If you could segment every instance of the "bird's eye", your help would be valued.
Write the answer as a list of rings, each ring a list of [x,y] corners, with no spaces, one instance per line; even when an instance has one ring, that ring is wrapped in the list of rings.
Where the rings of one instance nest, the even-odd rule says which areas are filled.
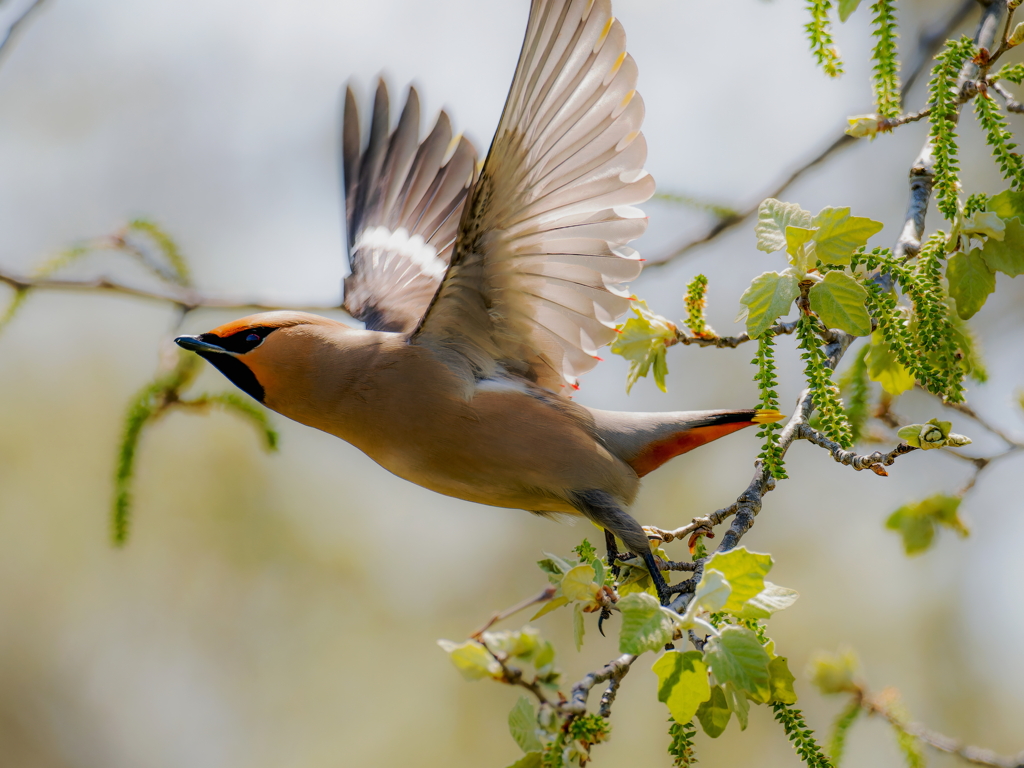
[[[246,342],[259,342],[261,338],[258,334],[252,333],[246,336]]]

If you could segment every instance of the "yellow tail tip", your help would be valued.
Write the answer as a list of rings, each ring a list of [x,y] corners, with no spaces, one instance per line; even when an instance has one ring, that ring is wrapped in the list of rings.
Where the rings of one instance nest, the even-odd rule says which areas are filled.
[[[752,421],[755,423],[760,424],[777,422],[785,418],[785,415],[776,410],[770,409],[758,409]]]

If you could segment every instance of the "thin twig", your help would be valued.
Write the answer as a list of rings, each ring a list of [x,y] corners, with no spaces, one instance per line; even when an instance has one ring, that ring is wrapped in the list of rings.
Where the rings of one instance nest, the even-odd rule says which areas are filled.
[[[752,340],[746,332],[735,336],[722,337],[715,335],[696,336],[689,334],[684,330],[677,328],[675,341],[669,341],[666,346],[672,346],[676,344],[688,345],[695,345],[700,347],[735,348],[742,344]],[[793,321],[775,324],[767,330],[773,336],[788,335],[794,333],[798,325],[798,321]]]
[[[864,710],[870,715],[877,715],[888,721],[894,727],[915,737],[934,749],[956,756],[972,764],[991,766],[998,768],[1024,768],[1024,750],[1014,756],[1004,756],[988,749],[966,745],[961,741],[945,735],[918,723],[907,723],[887,705],[882,697],[872,697],[866,691],[858,690],[857,696]]]
[[[118,293],[143,299],[173,304],[187,311],[204,308],[270,311],[281,310],[322,311],[335,311],[343,308],[330,305],[304,305],[300,306],[246,299],[208,296],[171,285],[164,285],[164,290],[147,289],[128,285],[104,277],[88,280],[26,277],[0,268],[0,283],[5,283],[16,291],[36,290],[93,291]]]
[[[541,602],[545,602],[551,599],[557,591],[557,587],[553,586],[549,586],[536,596],[523,601],[503,611],[494,613],[490,619],[479,629],[468,637],[472,639],[479,640],[486,631],[495,624],[513,615],[526,608]]]
[[[886,454],[878,451],[868,455],[860,455],[852,451],[844,449],[840,444],[830,439],[821,433],[807,425],[802,425],[798,430],[798,438],[804,439],[829,451],[836,462],[849,466],[858,471],[869,469],[881,476],[887,476],[884,466],[891,466],[895,461],[897,457],[919,449],[902,442]]]

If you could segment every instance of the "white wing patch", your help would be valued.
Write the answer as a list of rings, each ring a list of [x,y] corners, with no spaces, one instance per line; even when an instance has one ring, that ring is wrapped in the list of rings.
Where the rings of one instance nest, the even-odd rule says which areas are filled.
[[[399,228],[393,232],[382,225],[362,230],[352,250],[367,250],[371,255],[372,269],[377,270],[388,270],[398,267],[404,269],[393,276],[398,285],[413,279],[416,273],[433,278],[440,277],[447,269],[447,263],[439,257],[436,248],[426,242],[422,235],[410,235],[405,228]]]

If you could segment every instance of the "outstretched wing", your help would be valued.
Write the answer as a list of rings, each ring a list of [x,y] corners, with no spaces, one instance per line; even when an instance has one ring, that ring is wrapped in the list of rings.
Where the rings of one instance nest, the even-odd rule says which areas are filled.
[[[368,142],[363,146],[356,100],[351,88],[346,91],[342,143],[345,201],[351,274],[345,280],[345,309],[372,330],[402,332],[413,330],[428,306],[448,266],[467,194],[476,172],[476,153],[470,142],[462,136],[451,154],[452,135],[449,117],[442,110],[428,138],[419,142],[420,105],[417,91],[412,87],[397,125],[390,133],[389,98],[383,79],[376,90]]]
[[[483,379],[505,371],[518,373],[556,393],[566,394],[579,375],[596,365],[598,348],[615,338],[614,322],[629,308],[628,293],[619,286],[639,275],[641,265],[635,251],[624,246],[646,230],[645,214],[632,207],[653,195],[654,181],[643,169],[647,147],[640,130],[645,107],[635,88],[638,68],[626,51],[623,28],[611,15],[610,0],[532,0],[526,36],[506,105],[480,178],[474,182],[458,233],[453,258],[442,285],[412,340],[435,350],[450,367]]]

